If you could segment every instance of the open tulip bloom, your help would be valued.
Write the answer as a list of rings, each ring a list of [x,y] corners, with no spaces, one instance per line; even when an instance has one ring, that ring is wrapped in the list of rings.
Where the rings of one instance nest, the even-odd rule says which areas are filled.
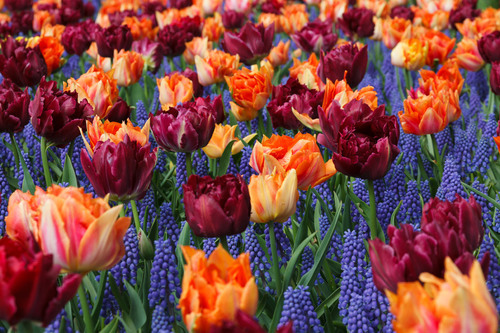
[[[498,332],[500,299],[500,9],[487,6],[496,1],[456,0],[386,0],[147,0],[0,0],[0,332],[177,332],[204,333],[251,332],[437,332]]]

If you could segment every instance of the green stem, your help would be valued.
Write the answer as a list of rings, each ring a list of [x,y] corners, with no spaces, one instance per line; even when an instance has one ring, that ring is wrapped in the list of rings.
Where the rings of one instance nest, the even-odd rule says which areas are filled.
[[[227,237],[224,235],[219,238],[220,242],[220,245],[221,243],[223,247],[228,253],[229,251],[229,245],[228,247]]]
[[[261,137],[266,134],[265,131],[265,129],[263,121],[262,110],[258,112],[258,123],[259,137]]]
[[[373,180],[368,180],[366,181],[369,193],[369,198],[370,204],[369,209],[368,224],[370,229],[371,239],[373,239],[377,238],[377,223],[378,223],[376,215],[376,209],[375,194]]]
[[[41,153],[43,168],[46,185],[49,188],[52,184],[52,178],[50,172],[47,155],[47,150],[48,150],[46,138],[42,136],[40,144],[41,144]]]
[[[186,166],[187,178],[189,178],[192,174],[192,154],[193,153],[189,152],[184,154],[186,154]]]
[[[78,289],[78,293],[82,310],[83,311],[85,331],[87,333],[92,333],[94,330],[94,323],[92,322],[92,318],[90,314],[89,306],[86,297],[85,292],[83,288],[83,284],[80,284],[80,285]]]
[[[134,221],[136,229],[137,234],[138,236],[141,228],[139,216],[136,203],[135,200],[131,200],[130,202],[131,204]]]
[[[403,91],[400,78],[399,69],[398,67],[395,67],[396,78],[398,86],[398,89],[402,100],[405,100],[405,96]]]
[[[12,145],[12,149],[15,159],[15,164],[16,168],[20,167],[20,161],[21,155],[18,147],[17,142],[13,133],[9,133],[10,137],[11,145]]]
[[[440,182],[444,170],[444,166],[441,160],[441,156],[438,148],[437,143],[435,136],[435,134],[429,134],[427,138],[431,140],[432,144],[434,162],[437,167],[438,173],[437,177]]]
[[[273,279],[276,283],[276,287],[277,295],[281,295],[281,279],[279,267],[279,258],[277,252],[276,238],[275,233],[274,226],[274,222],[270,222],[268,223],[269,229],[270,241],[272,256],[272,271]]]
[[[488,105],[488,114],[490,114],[494,112],[495,100],[495,95],[491,89],[489,90]]]
[[[168,57],[168,61],[170,66],[170,70],[171,72],[175,72],[176,71],[176,67],[175,65],[172,57]]]

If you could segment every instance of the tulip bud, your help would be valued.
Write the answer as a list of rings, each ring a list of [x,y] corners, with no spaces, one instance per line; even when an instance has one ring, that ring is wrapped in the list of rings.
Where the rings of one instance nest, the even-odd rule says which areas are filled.
[[[151,241],[146,234],[141,228],[139,232],[138,239],[139,239],[138,244],[139,242],[139,250],[141,257],[145,260],[151,260],[154,258],[155,250],[153,245]]]
[[[309,23],[300,30],[301,31],[296,32],[290,36],[291,38],[299,48],[306,52],[311,52],[320,53],[321,51],[328,52],[334,47],[338,39],[337,34],[334,34],[332,30],[332,23],[328,20],[324,22],[318,19]]]
[[[245,23],[247,19],[245,13],[232,10],[225,10],[222,14],[222,21],[225,28],[231,30],[236,29],[240,29]]]
[[[362,80],[366,72],[368,60],[367,46],[362,47],[361,50],[356,44],[348,43],[337,47],[326,54],[321,54],[319,67],[318,67],[317,72],[323,83],[326,83],[328,79],[334,82],[345,78],[348,84],[352,87],[356,87]]]

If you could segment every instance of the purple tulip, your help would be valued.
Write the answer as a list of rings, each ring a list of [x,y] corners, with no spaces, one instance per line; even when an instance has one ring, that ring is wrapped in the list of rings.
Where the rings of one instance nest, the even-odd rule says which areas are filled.
[[[328,52],[334,47],[338,39],[337,35],[332,32],[332,24],[330,20],[322,21],[317,19],[314,21],[309,23],[299,31],[291,35],[291,39],[296,43],[299,48],[306,52],[311,52],[320,53],[320,51]]]
[[[485,35],[479,39],[478,44],[478,49],[482,57],[485,62],[492,63],[500,60],[500,31],[497,30],[489,34]]]
[[[114,53],[114,50],[120,51],[121,50],[130,50],[133,40],[132,34],[129,28],[125,25],[118,26],[114,25],[107,28],[101,29],[95,34],[95,42],[96,42],[99,55],[103,57],[113,57]]]
[[[7,132],[14,133],[22,131],[29,121],[30,117],[29,116],[28,110],[30,102],[30,98],[28,90],[21,90],[6,77],[0,85],[0,132]]]
[[[415,15],[412,10],[408,7],[404,6],[396,6],[391,9],[390,16],[393,19],[397,17],[405,19],[413,22],[414,17]]]
[[[179,21],[166,26],[158,32],[158,41],[162,47],[164,56],[170,57],[174,57],[182,54],[186,48],[185,43],[190,41],[195,37],[201,36],[201,21],[199,15],[194,17],[184,17]]]
[[[356,8],[352,7],[347,10],[338,21],[339,26],[346,35],[352,38],[356,37],[360,38],[369,37],[373,35],[375,26],[373,19],[375,14],[370,9],[364,8]]]
[[[12,12],[18,11],[31,10],[33,5],[33,0],[4,0],[4,4],[7,9]]]
[[[106,117],[107,120],[114,122],[122,123],[123,122],[130,118],[131,110],[128,104],[123,99],[119,97],[118,99],[112,107]]]
[[[500,95],[500,61],[497,61],[492,63],[490,74],[490,87],[493,92],[497,95]]]
[[[274,24],[272,24],[266,28],[263,24],[255,25],[249,22],[247,22],[239,32],[225,32],[221,45],[225,51],[233,55],[238,54],[242,62],[248,65],[255,64],[263,58],[268,55],[271,49],[274,36]]]
[[[356,45],[350,43],[339,46],[325,54],[321,53],[320,62],[317,72],[322,81],[326,84],[328,78],[333,82],[344,79],[344,74],[348,84],[354,88],[361,82],[366,72],[368,60],[367,46],[362,47],[361,49]]]
[[[151,73],[156,74],[161,65],[163,58],[163,50],[160,43],[152,41],[148,38],[144,38],[138,41],[134,41],[132,44],[132,50],[136,52],[141,54],[145,60],[145,66]]]
[[[225,28],[231,30],[236,29],[240,29],[244,25],[247,20],[247,15],[246,17],[245,13],[239,12],[232,10],[226,10],[222,15],[222,21]]]
[[[456,29],[456,24],[464,22],[466,18],[467,19],[473,20],[481,14],[481,10],[479,9],[475,9],[475,4],[466,4],[462,3],[459,7],[450,11],[449,20],[449,22],[454,29]]]
[[[88,28],[86,24],[78,24],[74,25],[67,25],[61,37],[61,43],[65,49],[68,54],[75,54],[81,56],[84,52],[88,50],[92,42],[92,39],[88,31]]]

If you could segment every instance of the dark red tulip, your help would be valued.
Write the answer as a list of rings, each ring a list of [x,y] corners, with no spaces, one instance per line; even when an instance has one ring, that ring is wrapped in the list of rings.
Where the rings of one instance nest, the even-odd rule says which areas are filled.
[[[81,56],[84,52],[88,50],[92,42],[92,39],[88,31],[88,28],[86,24],[78,24],[74,25],[67,25],[61,37],[61,43],[65,49],[68,54],[75,54]]]
[[[187,7],[194,5],[193,4],[192,0],[168,0],[168,1],[170,5],[169,7],[171,8],[175,8],[180,9]]]
[[[283,3],[279,1],[273,0],[268,0],[263,3],[262,2],[261,9],[262,13],[269,13],[279,15],[281,14],[281,10],[283,7]]]
[[[115,122],[121,123],[125,121],[130,118],[131,110],[129,106],[123,99],[119,97],[118,99],[112,107],[109,113],[107,114],[106,119],[110,121]]]
[[[408,7],[404,6],[396,6],[391,9],[390,16],[393,19],[397,17],[405,19],[411,21],[413,21],[415,15],[413,11]]]
[[[491,89],[496,95],[500,95],[500,61],[497,61],[492,63],[490,74],[490,85]]]
[[[321,51],[328,52],[334,47],[338,39],[337,34],[334,34],[332,30],[332,23],[330,20],[322,21],[317,19],[314,21],[309,23],[300,30],[291,35],[291,38],[299,48],[306,52],[311,52],[320,53]]]
[[[148,38],[144,38],[138,41],[134,41],[132,44],[132,50],[136,52],[141,54],[145,60],[145,66],[151,73],[156,74],[161,65],[163,58],[163,50],[160,43],[152,41]]]
[[[166,26],[158,32],[158,41],[162,47],[164,56],[170,57],[174,57],[182,54],[186,48],[185,43],[190,41],[195,37],[201,36],[201,20],[199,16],[193,17],[184,17],[179,21]]]
[[[216,124],[222,124],[226,118],[226,115],[224,111],[223,103],[221,95],[218,95],[211,100],[210,96],[196,98],[195,102],[194,102],[197,108],[202,108],[209,110],[214,118]]]
[[[10,36],[4,41],[0,42],[2,52],[0,55],[0,72],[4,77],[9,78],[13,82],[20,87],[33,86],[39,83],[42,77],[47,74],[47,66],[38,45],[34,48],[25,48],[26,43],[23,41],[16,41]]]
[[[8,79],[6,77],[0,85],[0,132],[9,132],[14,133],[22,131],[28,123],[30,118],[29,115],[28,110],[30,102],[30,97],[27,89],[23,91],[14,84]]]
[[[465,19],[468,19],[473,20],[481,14],[481,10],[477,9],[475,9],[475,5],[462,3],[459,7],[450,11],[449,20],[449,22],[454,29],[456,29],[456,23],[461,23],[465,21]]]
[[[257,320],[243,311],[238,309],[236,313],[234,321],[224,321],[219,325],[214,325],[210,327],[209,333],[266,333],[265,329],[261,327]],[[288,323],[282,326],[276,330],[276,333],[294,333],[293,322],[289,321]]]
[[[184,195],[184,203],[186,215],[186,220],[195,234],[200,237],[216,237],[227,236],[242,233],[247,227],[249,223],[251,208],[250,197],[247,184],[240,175],[236,176],[231,174],[227,174],[214,179],[210,176],[201,177],[197,175],[191,175],[186,184],[183,185]]]
[[[51,143],[62,148],[80,135],[80,128],[85,129],[87,120],[91,120],[94,113],[92,106],[85,99],[78,103],[78,96],[77,92],[61,91],[57,88],[57,82],[53,81],[46,81],[42,79],[33,100],[29,106],[29,113],[31,117],[31,122],[37,134],[44,137]]]
[[[27,249],[19,242],[3,237],[0,241],[0,287],[2,294],[0,301],[0,319],[5,321],[14,326],[22,320],[29,320],[41,323],[45,327],[51,323],[69,300],[74,297],[81,282],[81,276],[77,274],[69,274],[63,280],[61,286],[58,286],[58,279],[61,267],[53,264],[53,255],[45,255],[41,252],[34,253]]]
[[[221,45],[225,51],[233,55],[238,54],[242,62],[248,65],[256,63],[269,54],[271,49],[274,36],[274,24],[272,24],[266,28],[263,24],[255,25],[248,21],[239,32],[225,32]]]
[[[151,151],[151,145],[148,141],[143,147],[139,142],[131,140],[126,134],[122,142],[116,143],[109,140],[105,141],[98,141],[94,148],[92,157],[82,148],[80,158],[83,169],[98,196],[105,197],[108,193],[112,200],[123,202],[131,200],[139,200],[143,198],[149,188],[157,158],[156,154],[157,148]]]
[[[443,201],[437,198],[433,198],[424,205],[421,223],[421,228],[425,231],[428,225],[436,224],[445,226],[447,228],[455,231],[463,243],[468,249],[469,253],[475,251],[480,245],[484,236],[484,228],[482,222],[482,214],[481,207],[472,195],[468,201],[457,194],[456,198],[453,202]]]
[[[333,82],[344,79],[344,74],[348,84],[352,87],[356,87],[362,80],[366,72],[368,61],[367,45],[366,45],[360,49],[356,44],[348,43],[339,46],[326,54],[322,53],[320,59],[320,63],[317,72],[319,76],[325,84],[328,78]]]
[[[210,140],[215,128],[214,110],[209,105],[197,106],[195,102],[188,102],[171,108],[166,112],[160,112],[155,115],[150,114],[151,125],[151,129],[158,144],[161,148],[167,151],[184,152],[192,152],[206,146]]]
[[[318,119],[318,107],[322,105],[324,93],[323,91],[319,92],[313,89],[309,89],[306,85],[301,84],[296,78],[289,78],[286,84],[273,87],[272,97],[267,106],[267,109],[271,117],[272,123],[274,128],[281,127],[287,129],[299,129],[302,125],[295,116],[292,111],[292,108],[302,114],[307,114],[313,119]]]
[[[230,30],[239,29],[244,25],[247,20],[247,15],[246,17],[245,13],[239,12],[232,10],[226,10],[222,15],[222,21],[225,28]]]
[[[103,57],[113,57],[114,53],[114,50],[130,50],[133,40],[132,34],[129,28],[125,25],[115,26],[117,25],[113,25],[107,28],[103,28],[96,32],[95,37],[95,42],[96,42],[99,55]]]
[[[490,63],[500,61],[500,31],[497,30],[489,34],[485,35],[479,39],[478,44],[478,48],[481,55],[484,61]]]
[[[23,34],[27,34],[31,31],[33,26],[34,12],[31,10],[23,10],[25,11],[20,11],[12,13],[11,21],[11,25],[13,32],[17,33],[22,32]]]
[[[386,116],[384,104],[373,110],[366,104],[361,101],[355,100],[348,103],[342,108],[338,102],[334,100],[328,110],[318,112],[321,126],[323,133],[318,135],[318,142],[329,148],[333,153],[333,161],[337,170],[348,176],[359,178],[374,180],[384,177],[400,151],[397,146],[400,132],[396,116]]]
[[[370,9],[364,8],[358,8],[352,7],[347,10],[338,20],[338,24],[344,33],[351,38],[360,38],[369,37],[373,35],[375,26],[373,19],[375,14]]]
[[[116,26],[122,25],[123,22],[126,17],[132,17],[137,16],[137,12],[131,9],[130,10],[118,11],[108,14],[109,20],[111,25],[118,25]]]
[[[5,7],[11,12],[28,10],[32,9],[33,4],[33,0],[5,0],[4,3]]]

